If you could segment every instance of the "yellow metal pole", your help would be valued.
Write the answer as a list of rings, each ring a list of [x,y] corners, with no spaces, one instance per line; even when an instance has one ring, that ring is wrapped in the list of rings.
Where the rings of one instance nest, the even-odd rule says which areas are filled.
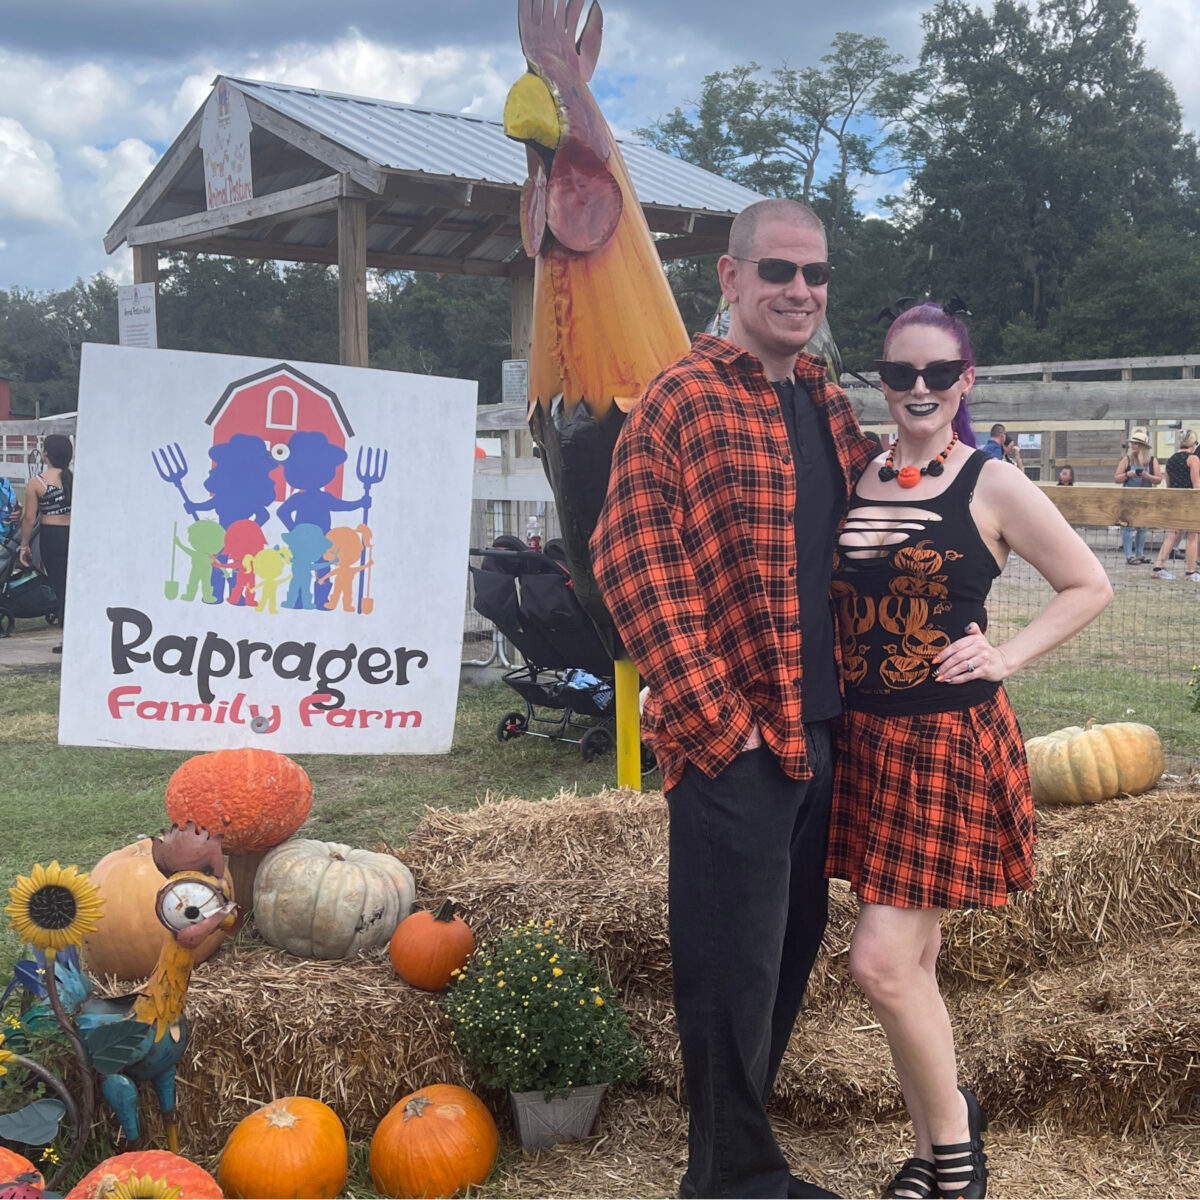
[[[639,696],[639,676],[635,664],[628,657],[618,657],[614,664],[614,684],[616,711],[617,755],[617,785],[641,791],[641,766]]]

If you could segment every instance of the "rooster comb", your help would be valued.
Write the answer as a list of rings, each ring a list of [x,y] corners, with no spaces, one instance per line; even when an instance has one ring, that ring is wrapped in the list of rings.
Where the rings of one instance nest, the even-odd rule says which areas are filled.
[[[183,827],[174,824],[160,836],[152,837],[152,858],[163,877],[169,877],[182,871],[198,871],[220,880],[224,875],[225,867],[220,835],[213,835],[189,821]]]

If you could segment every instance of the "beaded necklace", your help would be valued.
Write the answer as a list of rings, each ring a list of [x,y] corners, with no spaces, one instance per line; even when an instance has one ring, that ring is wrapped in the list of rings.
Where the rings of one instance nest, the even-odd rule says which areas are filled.
[[[928,475],[936,477],[943,473],[945,461],[959,439],[956,431],[946,448],[924,467],[906,466],[896,470],[893,465],[897,443],[892,446],[883,466],[878,470],[878,478],[885,483],[895,478],[903,489],[915,487],[921,478]]]

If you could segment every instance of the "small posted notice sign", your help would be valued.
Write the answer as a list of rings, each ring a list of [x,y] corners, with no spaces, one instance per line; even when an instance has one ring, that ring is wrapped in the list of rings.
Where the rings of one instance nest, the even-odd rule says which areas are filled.
[[[119,324],[119,345],[153,349],[157,348],[156,295],[156,285],[152,283],[118,286]]]

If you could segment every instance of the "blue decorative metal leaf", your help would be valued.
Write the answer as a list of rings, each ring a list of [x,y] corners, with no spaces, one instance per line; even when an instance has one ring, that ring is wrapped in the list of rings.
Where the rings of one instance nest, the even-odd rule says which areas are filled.
[[[150,1028],[145,1022],[131,1020],[118,1020],[82,1030],[89,1056],[96,1071],[102,1075],[119,1073],[127,1066],[144,1056],[144,1041]]]
[[[57,1135],[59,1125],[66,1112],[65,1106],[58,1100],[51,1098],[42,1098],[18,1110],[0,1116],[0,1138],[33,1146],[49,1144]]]

